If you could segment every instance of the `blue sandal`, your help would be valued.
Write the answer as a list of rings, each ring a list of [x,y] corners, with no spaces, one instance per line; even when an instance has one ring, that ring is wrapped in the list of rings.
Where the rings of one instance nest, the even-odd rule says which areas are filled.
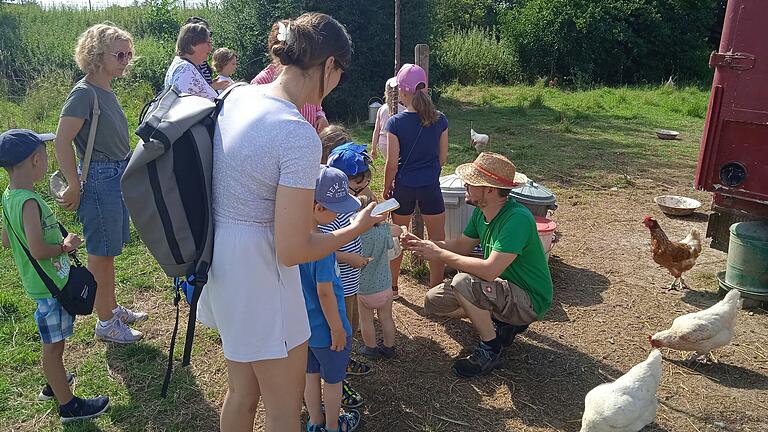
[[[323,424],[312,424],[308,422],[306,426],[306,428],[307,432],[325,432],[325,425]]]
[[[334,430],[324,429],[325,432],[351,432],[357,430],[361,423],[361,415],[359,411],[354,409],[349,409],[351,410],[346,411],[339,416],[338,425],[338,429]]]

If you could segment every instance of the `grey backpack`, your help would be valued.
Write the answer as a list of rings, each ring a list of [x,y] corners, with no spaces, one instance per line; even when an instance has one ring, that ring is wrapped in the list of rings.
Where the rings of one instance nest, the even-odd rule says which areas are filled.
[[[211,196],[212,158],[212,138],[216,118],[225,98],[236,85],[232,85],[214,101],[182,93],[174,86],[166,89],[144,107],[136,133],[141,139],[133,153],[121,180],[122,194],[132,220],[141,239],[167,276],[174,278],[176,320],[171,339],[167,370],[161,394],[166,396],[173,363],[173,355],[179,320],[179,302],[184,294],[190,307],[182,365],[189,365],[195,326],[197,303],[207,279],[213,253],[213,226]]]

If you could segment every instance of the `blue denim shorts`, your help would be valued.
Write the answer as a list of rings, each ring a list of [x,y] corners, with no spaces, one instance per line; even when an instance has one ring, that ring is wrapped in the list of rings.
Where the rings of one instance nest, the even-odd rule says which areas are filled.
[[[120,255],[124,245],[130,240],[130,231],[129,214],[122,197],[120,181],[127,165],[127,160],[121,161],[92,161],[89,170],[86,182],[82,191],[80,205],[77,211],[77,215],[83,227],[86,251],[91,255],[112,257]]]
[[[314,347],[309,347],[308,352],[308,359],[306,372],[310,374],[319,373],[322,379],[329,384],[335,384],[340,382],[346,377],[346,369],[349,363],[352,343],[352,338],[348,335],[345,349],[341,351],[334,351],[327,347],[316,348]]]
[[[43,344],[51,344],[59,342],[71,336],[73,333],[74,316],[70,315],[61,305],[58,300],[51,298],[44,298],[40,299],[36,299],[37,305],[37,309],[34,314],[40,336]]]
[[[426,215],[438,215],[445,212],[444,202],[442,192],[439,184],[419,187],[398,186],[396,181],[393,192],[393,196],[401,206],[392,213],[404,216],[409,216],[413,214],[418,203],[421,214]]]

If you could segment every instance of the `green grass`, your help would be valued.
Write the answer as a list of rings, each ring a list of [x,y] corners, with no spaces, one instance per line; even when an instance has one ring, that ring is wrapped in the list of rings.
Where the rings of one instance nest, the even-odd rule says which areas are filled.
[[[443,90],[438,106],[449,118],[449,159],[444,175],[476,156],[469,144],[470,121],[477,131],[491,135],[492,150],[508,155],[530,177],[560,191],[577,189],[587,193],[596,189],[632,186],[632,179],[641,176],[662,179],[675,176],[680,167],[694,166],[707,103],[707,92],[696,88],[600,88],[587,91],[569,92],[538,86],[502,87],[450,87]],[[168,400],[159,399],[172,314],[169,282],[133,232],[133,240],[117,260],[117,297],[130,305],[136,298],[157,306],[150,322],[140,329],[155,336],[148,341],[129,347],[107,346],[93,340],[94,317],[79,319],[64,362],[78,374],[77,394],[86,396],[109,394],[114,401],[111,413],[91,424],[83,424],[65,428],[74,431],[213,430],[217,424],[217,408],[226,385],[224,371],[207,369],[212,363],[206,359],[221,356],[216,334],[198,326],[192,370],[176,370]],[[34,303],[25,297],[9,250],[0,250],[0,362],[4,365],[0,380],[0,418],[3,430],[62,430],[52,404],[33,401],[44,380],[40,366],[40,346],[33,319]],[[0,99],[0,128],[21,127],[53,132],[59,112],[70,86],[68,80],[56,79],[32,88],[24,101],[14,102]],[[142,104],[152,96],[150,87],[116,85],[117,93],[134,130]],[[677,141],[659,141],[652,130],[660,127],[675,129],[685,138]],[[370,142],[372,126],[354,123],[350,128],[357,141]],[[73,215],[50,204],[65,225],[77,229]],[[383,160],[375,162],[374,190],[382,190]],[[0,191],[7,186],[7,174],[0,170]],[[424,424],[424,430],[441,430],[438,424]]]

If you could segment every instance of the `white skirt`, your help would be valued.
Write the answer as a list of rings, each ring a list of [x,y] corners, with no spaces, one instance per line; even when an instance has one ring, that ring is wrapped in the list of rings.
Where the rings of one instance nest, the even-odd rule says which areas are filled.
[[[214,242],[214,252],[208,283],[204,288],[198,303],[197,316],[199,321],[207,326],[218,330],[221,337],[225,359],[238,362],[249,362],[269,359],[286,358],[289,350],[308,340],[310,331],[298,267],[284,267],[277,262],[274,240],[274,227],[217,223]]]

